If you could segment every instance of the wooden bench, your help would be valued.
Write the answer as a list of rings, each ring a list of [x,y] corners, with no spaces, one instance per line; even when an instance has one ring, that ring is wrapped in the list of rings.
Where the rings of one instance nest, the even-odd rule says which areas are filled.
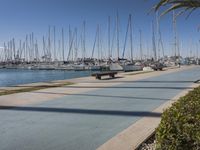
[[[104,76],[108,76],[112,78],[114,78],[117,73],[118,72],[102,72],[98,73],[95,73],[91,75],[93,76],[97,79],[101,80],[101,77]]]

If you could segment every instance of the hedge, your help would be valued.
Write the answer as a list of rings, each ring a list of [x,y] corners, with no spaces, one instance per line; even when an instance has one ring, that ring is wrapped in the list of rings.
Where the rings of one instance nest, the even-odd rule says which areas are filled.
[[[161,122],[156,130],[156,150],[200,150],[200,87],[193,89],[193,91],[189,92],[186,96],[182,97],[163,113],[161,120]]]

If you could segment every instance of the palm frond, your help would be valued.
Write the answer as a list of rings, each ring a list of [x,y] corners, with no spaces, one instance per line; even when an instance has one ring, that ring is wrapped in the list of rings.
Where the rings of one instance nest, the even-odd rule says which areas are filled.
[[[163,15],[173,10],[179,9],[183,9],[179,11],[181,12],[181,14],[184,12],[189,11],[189,16],[191,13],[192,12],[198,8],[200,8],[200,0],[160,0],[160,2],[155,6],[154,7],[154,8],[156,12],[159,8],[160,10],[160,7],[165,6],[170,6],[166,8],[167,9],[163,11],[162,14]]]
[[[156,11],[162,6],[170,2],[170,0],[160,0],[160,2],[155,6],[154,7]]]

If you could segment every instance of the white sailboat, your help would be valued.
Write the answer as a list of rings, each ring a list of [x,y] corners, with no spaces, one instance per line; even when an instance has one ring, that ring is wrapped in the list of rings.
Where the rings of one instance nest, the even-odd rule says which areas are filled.
[[[111,72],[112,71],[123,71],[123,68],[120,63],[119,58],[119,46],[120,48],[119,43],[119,18],[118,13],[117,11],[116,22],[116,27],[117,41],[117,60],[113,62],[112,62],[109,64]]]
[[[132,18],[131,13],[129,16],[127,29],[127,33],[126,37],[127,38],[128,34],[128,30],[130,35],[130,39],[131,55],[131,62],[127,61],[123,62],[121,66],[123,67],[123,71],[127,72],[132,71],[137,71],[142,70],[142,68],[141,64],[137,64],[137,66],[134,62],[133,64],[133,52],[132,37]],[[124,48],[123,57],[124,57],[125,50],[125,46]],[[140,43],[141,41],[141,36],[140,37]],[[141,60],[142,58],[142,53],[141,55]],[[127,41],[127,39],[126,38],[125,42]],[[141,35],[141,31],[140,34]]]

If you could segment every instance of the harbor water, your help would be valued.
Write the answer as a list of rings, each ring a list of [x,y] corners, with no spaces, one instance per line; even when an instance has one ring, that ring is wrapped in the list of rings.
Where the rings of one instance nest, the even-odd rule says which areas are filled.
[[[62,80],[75,78],[82,77],[90,76],[92,72],[90,71],[72,71],[54,70],[39,70],[13,69],[0,69],[0,87],[13,86],[23,84],[33,83],[38,82],[47,82],[55,80]]]

